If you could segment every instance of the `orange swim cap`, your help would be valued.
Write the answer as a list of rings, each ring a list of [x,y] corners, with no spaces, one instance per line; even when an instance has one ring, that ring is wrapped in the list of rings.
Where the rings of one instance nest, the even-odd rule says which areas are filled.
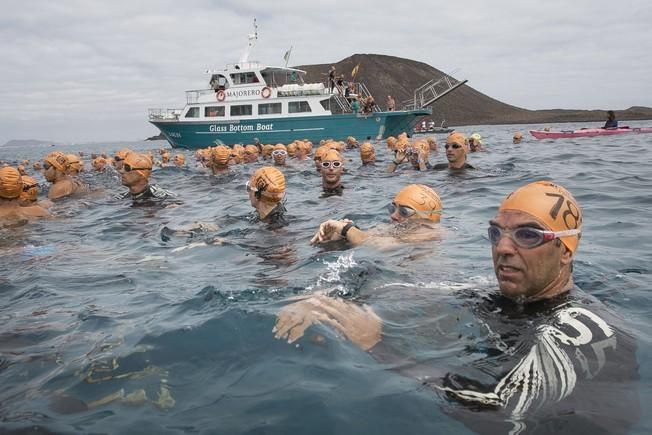
[[[314,160],[323,160],[323,157],[327,154],[330,149],[326,146],[319,146],[315,151],[314,156]]]
[[[554,231],[563,231],[582,228],[582,211],[574,197],[564,188],[549,181],[538,181],[526,185],[509,194],[499,207],[498,212],[509,211],[520,211],[533,217],[549,230]],[[560,238],[566,247],[574,254],[579,243],[580,235],[574,235]]]
[[[322,157],[322,161],[339,161],[343,162],[343,157],[337,150],[331,149]]]
[[[249,181],[249,188],[255,190],[257,198],[271,202],[278,202],[282,200],[285,194],[285,178],[282,172],[275,168],[270,166],[266,166],[259,169],[252,175]]]
[[[36,201],[38,196],[38,184],[37,180],[29,176],[22,176],[23,189],[20,195],[20,200],[32,202]]]
[[[11,166],[7,166],[0,169],[0,198],[7,199],[15,199],[20,197],[23,187],[22,177],[17,169]]]
[[[427,186],[422,184],[410,184],[397,193],[394,200],[395,205],[402,205],[410,207],[417,211],[419,218],[427,219],[436,222],[440,221],[442,210],[442,204],[440,198],[434,190]]]
[[[230,157],[231,152],[228,147],[221,145],[216,147],[211,150],[211,160],[215,163],[219,165],[223,166],[227,165]]]
[[[387,143],[388,148],[391,150],[395,150],[396,148],[397,139],[395,137],[391,136],[389,136],[386,141]]]
[[[79,171],[83,170],[83,163],[77,154],[69,154],[65,156],[68,161],[69,165],[69,169],[79,172]]]
[[[274,151],[274,146],[275,145],[267,144],[263,146],[262,152],[262,156],[267,157],[267,158],[271,156],[273,149]]]
[[[371,157],[374,153],[375,152],[374,148],[372,144],[368,142],[366,142],[361,145],[360,146],[360,155],[362,159],[365,159]]]
[[[287,152],[287,149],[285,145],[281,143],[277,143],[279,144],[274,145],[273,150],[282,150]]]
[[[461,146],[462,148],[466,150],[466,139],[464,135],[458,132],[455,131],[448,135],[446,143],[449,144],[457,144]]]
[[[294,154],[295,156],[297,146],[295,142],[293,142],[287,145],[287,152],[290,157],[294,157]]]
[[[150,177],[153,164],[151,159],[146,155],[133,152],[127,155],[124,161],[123,171],[125,170],[127,165],[133,170],[137,172],[147,179]]]
[[[57,170],[64,173],[66,172],[69,166],[68,161],[63,153],[58,151],[54,151],[46,156],[44,161],[52,166]]]
[[[514,132],[513,139],[517,140],[521,140],[523,136],[521,132],[516,132],[515,134]]]

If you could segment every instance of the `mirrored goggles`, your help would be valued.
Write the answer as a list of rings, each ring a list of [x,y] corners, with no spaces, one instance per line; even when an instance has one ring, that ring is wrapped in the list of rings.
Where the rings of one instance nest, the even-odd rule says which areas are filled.
[[[141,168],[133,167],[130,165],[126,163],[124,163],[123,167],[123,171],[126,172],[128,172],[136,170],[151,170],[151,168]]]
[[[496,225],[490,225],[488,229],[488,236],[489,240],[494,246],[498,244],[503,235],[509,235],[516,245],[522,248],[529,249],[537,247],[558,238],[579,235],[582,230],[576,229],[561,231],[548,231],[530,227],[520,227],[510,230],[504,229]]]
[[[335,161],[323,161],[321,162],[321,166],[324,168],[328,168],[332,166],[334,168],[338,168],[342,166],[343,164],[343,162],[338,160],[333,160]]]
[[[454,149],[458,149],[462,147],[459,144],[455,143],[453,144],[447,144],[443,147],[448,150],[448,149],[452,147]]]

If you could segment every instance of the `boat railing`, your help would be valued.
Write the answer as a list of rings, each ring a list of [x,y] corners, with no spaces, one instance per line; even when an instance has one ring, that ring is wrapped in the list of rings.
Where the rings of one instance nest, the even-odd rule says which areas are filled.
[[[430,105],[441,98],[465,84],[469,80],[458,80],[445,73],[442,77],[432,80],[415,89],[413,99],[403,102],[404,108],[408,110],[423,108]]]
[[[226,70],[248,69],[253,69],[260,68],[262,64],[258,61],[248,61],[246,62],[242,62],[231,64],[227,64],[226,66]]]
[[[174,120],[178,120],[181,114],[182,109],[172,109],[154,108],[149,110],[149,119],[155,121],[161,121],[165,120],[169,121]]]
[[[194,104],[199,102],[200,97],[207,95],[215,96],[216,91],[212,89],[203,89],[201,90],[192,90],[186,91],[187,104]]]
[[[287,84],[277,87],[277,96],[280,97],[306,96],[319,95],[323,95],[328,94],[327,90],[322,83],[316,83],[314,84]]]

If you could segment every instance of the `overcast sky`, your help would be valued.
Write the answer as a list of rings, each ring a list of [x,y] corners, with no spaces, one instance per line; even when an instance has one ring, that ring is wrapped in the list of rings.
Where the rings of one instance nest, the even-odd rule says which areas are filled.
[[[386,54],[416,60],[469,80],[469,86],[503,102],[526,108],[624,109],[634,105],[652,107],[652,7],[647,0],[622,0],[617,2],[578,0],[478,0],[398,2],[394,0],[314,2],[310,1],[188,0],[21,1],[1,0],[0,23],[0,145],[11,139],[40,139],[67,142],[138,140],[159,133],[147,120],[147,108],[181,108],[185,103],[185,90],[207,87],[206,69],[236,62],[252,27],[253,16],[257,18],[259,39],[250,59],[280,66],[284,52],[293,45],[290,65],[333,63],[356,53]]]

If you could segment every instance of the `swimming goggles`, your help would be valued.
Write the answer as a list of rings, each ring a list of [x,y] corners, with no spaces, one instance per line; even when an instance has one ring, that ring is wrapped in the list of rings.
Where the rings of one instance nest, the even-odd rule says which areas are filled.
[[[443,147],[446,149],[452,148],[457,149],[461,148],[461,146],[459,144],[455,143],[453,144],[447,144]]]
[[[285,150],[279,149],[278,150],[274,150],[272,153],[272,156],[287,156],[287,152]]]
[[[335,161],[323,161],[321,162],[321,166],[324,168],[328,168],[332,166],[334,168],[338,168],[342,166],[343,164],[344,163],[338,160],[333,160]]]
[[[139,168],[133,167],[130,165],[126,163],[124,163],[123,167],[123,171],[125,172],[129,172],[135,170],[151,170],[151,168]]]
[[[498,244],[502,236],[508,234],[517,246],[527,249],[535,248],[558,238],[571,236],[580,235],[581,229],[574,229],[563,231],[547,231],[531,227],[520,227],[510,230],[504,229],[496,225],[490,225],[488,229],[488,236],[489,240],[494,246]]]
[[[387,205],[387,209],[390,214],[394,213],[398,210],[399,215],[403,218],[409,218],[417,214],[424,216],[428,216],[432,214],[440,214],[442,210],[433,210],[428,212],[424,212],[416,210],[411,207],[403,205],[399,205],[393,202]]]

